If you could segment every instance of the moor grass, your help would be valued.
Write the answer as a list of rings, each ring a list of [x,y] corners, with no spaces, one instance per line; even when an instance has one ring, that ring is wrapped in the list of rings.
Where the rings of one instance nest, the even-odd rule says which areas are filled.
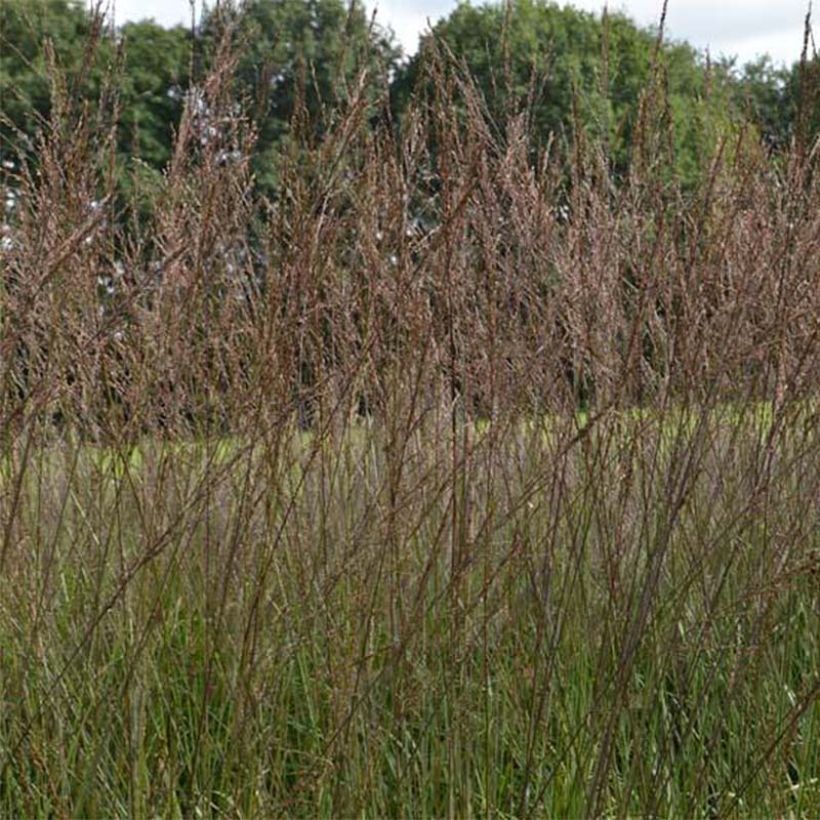
[[[35,153],[6,181],[18,190],[0,283],[0,816],[812,817],[820,814],[820,145],[796,137],[788,151],[770,157],[743,125],[717,136],[694,188],[675,181],[663,121],[662,82],[647,88],[629,173],[614,175],[605,146],[583,136],[533,150],[525,111],[490,124],[476,88],[444,55],[432,55],[411,112],[399,126],[354,88],[317,130],[298,118],[281,158],[279,197],[259,201],[248,164],[254,133],[233,98],[229,45],[180,122],[173,162],[146,190],[138,168],[127,187],[112,173],[117,94],[104,98],[94,117],[55,86],[54,120],[45,124]]]

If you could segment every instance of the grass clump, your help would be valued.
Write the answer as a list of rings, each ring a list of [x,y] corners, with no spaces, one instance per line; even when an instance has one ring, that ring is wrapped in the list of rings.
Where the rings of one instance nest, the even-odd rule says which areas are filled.
[[[283,160],[281,197],[260,202],[246,160],[254,132],[232,100],[232,59],[226,54],[180,125],[175,153],[145,224],[106,185],[107,132],[80,118],[43,131],[36,164],[21,174],[13,244],[5,248],[0,289],[0,701],[0,814],[12,816],[348,816],[812,816],[820,810],[818,718],[820,517],[818,149],[801,143],[773,162],[750,141],[717,146],[697,191],[675,185],[656,133],[624,180],[610,177],[605,151],[583,140],[533,157],[521,117],[491,129],[475,86],[439,55],[402,131],[353,94],[322,132]],[[202,117],[213,118],[211,141],[198,140]],[[219,158],[229,145],[239,158],[229,169]]]

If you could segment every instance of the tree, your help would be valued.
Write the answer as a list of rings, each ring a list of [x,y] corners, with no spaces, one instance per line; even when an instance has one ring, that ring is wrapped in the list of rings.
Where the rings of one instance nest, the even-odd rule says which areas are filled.
[[[122,158],[138,157],[157,169],[162,168],[170,156],[173,128],[179,121],[189,65],[190,33],[181,27],[167,30],[151,21],[127,24],[118,32],[123,48],[123,63],[118,62],[117,43],[102,17],[89,12],[82,3],[71,0],[4,0],[0,8],[0,93],[3,101],[3,114],[0,122],[3,144],[0,152],[11,152],[31,142],[36,132],[48,119],[53,101],[52,75],[48,62],[49,48],[53,49],[55,68],[68,84],[66,91],[72,105],[88,105],[93,111],[106,78],[113,77],[115,90],[119,98],[120,124],[118,147]]]
[[[387,89],[389,73],[400,55],[391,33],[371,23],[357,0],[346,5],[344,0],[250,0],[237,9],[230,7],[212,11],[205,16],[202,33],[206,42],[214,43],[226,26],[230,26],[240,54],[237,70],[237,81],[257,124],[258,138],[254,165],[258,181],[269,191],[275,186],[279,154],[289,139],[291,121],[299,108],[318,136],[326,123],[328,112],[345,100],[351,88],[355,86],[360,72],[366,69],[368,94],[375,100]]]
[[[0,160],[9,161],[9,154],[27,147],[24,143],[43,125],[50,111],[52,92],[47,61],[47,42],[52,47],[55,63],[78,78],[72,91],[76,96],[98,77],[77,73],[85,57],[85,46],[89,39],[99,36],[99,22],[88,13],[80,2],[68,0],[4,0],[0,5],[0,99],[2,106],[0,117]]]
[[[810,147],[820,136],[820,55],[815,53],[806,58],[805,62],[796,62],[793,66],[784,90],[786,110],[791,113],[794,119],[794,131]]]
[[[169,162],[173,139],[173,130],[179,122],[189,81],[192,42],[190,31],[180,26],[166,29],[151,21],[125,24],[120,32],[124,46],[125,61],[119,86],[121,104],[119,148],[123,157],[138,157],[153,168],[161,169]]]
[[[492,121],[500,127],[509,113],[519,111],[530,104],[530,88],[537,89],[531,113],[533,140],[544,141],[549,134],[571,133],[576,115],[585,129],[608,142],[616,168],[624,169],[633,146],[634,129],[638,121],[639,102],[649,82],[658,33],[637,26],[621,13],[600,17],[568,7],[561,8],[547,0],[513,0],[508,5],[490,4],[473,6],[463,2],[424,39],[419,53],[402,68],[394,84],[394,97],[400,111],[422,76],[426,50],[432,38],[450,52],[476,79],[484,95]],[[700,138],[704,118],[714,126],[727,123],[724,80],[720,70],[708,75],[699,54],[687,44],[673,43],[662,46],[656,68],[674,134],[675,161],[684,176],[693,176],[704,154]]]

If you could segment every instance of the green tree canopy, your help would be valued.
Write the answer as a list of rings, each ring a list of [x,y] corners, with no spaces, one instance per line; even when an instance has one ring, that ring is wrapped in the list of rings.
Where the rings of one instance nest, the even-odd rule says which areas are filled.
[[[4,0],[0,7],[0,97],[2,101],[2,151],[9,152],[20,147],[20,139],[31,138],[48,117],[53,99],[47,56],[47,42],[53,49],[56,67],[68,81],[67,92],[73,103],[87,103],[94,107],[107,72],[114,72],[115,86],[119,100],[120,128],[117,146],[122,157],[137,157],[156,168],[163,168],[170,155],[173,129],[179,120],[189,71],[190,32],[181,27],[166,29],[150,21],[125,24],[115,39],[101,17],[95,17],[82,3],[71,0]],[[122,64],[117,57],[120,42],[122,46]]]
[[[190,77],[191,31],[179,26],[167,30],[150,20],[125,24],[120,32],[124,45],[125,63],[120,86],[121,109],[119,147],[124,156],[139,158],[155,168],[162,168],[170,158],[173,130],[179,122]]]
[[[237,80],[257,124],[258,138],[255,166],[258,180],[266,187],[273,185],[276,177],[277,155],[289,135],[289,125],[299,102],[315,128],[321,128],[323,112],[344,101],[363,69],[367,70],[367,87],[372,98],[387,90],[390,72],[400,55],[391,33],[373,24],[367,17],[363,6],[355,0],[348,5],[344,0],[249,0],[238,8],[214,10],[203,21],[203,37],[213,43],[225,25],[231,25],[240,56],[237,68]]]
[[[30,141],[50,111],[51,92],[46,43],[52,43],[55,62],[71,81],[67,92],[72,99],[94,101],[107,71],[115,70],[120,104],[119,152],[123,160],[137,158],[156,170],[167,163],[189,83],[200,79],[216,51],[214,45],[228,24],[238,53],[237,87],[258,127],[255,174],[265,190],[275,187],[279,157],[288,145],[291,120],[298,107],[313,135],[320,135],[335,105],[343,101],[366,67],[368,95],[376,100],[390,83],[396,111],[400,116],[421,76],[432,37],[476,77],[495,125],[501,128],[508,115],[524,108],[534,88],[531,129],[534,141],[571,131],[575,111],[585,129],[608,142],[616,168],[625,168],[634,145],[639,102],[650,80],[657,35],[618,13],[600,17],[544,0],[514,0],[508,5],[462,3],[425,38],[419,53],[403,64],[391,32],[375,26],[357,0],[255,0],[211,8],[195,33],[181,27],[166,29],[151,21],[125,24],[115,35],[78,0],[1,0],[0,11],[0,160]],[[800,110],[804,135],[817,134],[820,121],[818,58],[785,70],[762,58],[739,71],[727,60],[708,67],[703,57],[686,43],[668,43],[660,50],[657,76],[664,103],[652,112],[668,123],[676,167],[686,178],[696,175],[716,135],[725,132],[739,113],[752,119],[770,145],[781,147],[795,135]]]
[[[85,45],[94,34],[94,21],[79,0],[4,0],[0,5],[0,115],[0,155],[4,156],[21,147],[19,138],[31,138],[50,112],[51,86],[47,61],[46,43],[51,43],[56,64],[77,76],[85,54]],[[80,75],[81,80],[90,79]]]
[[[783,100],[778,108],[787,123],[793,128],[788,134],[794,133],[810,145],[820,137],[820,54],[807,55],[806,63],[798,62],[793,65],[782,88]],[[776,121],[776,117],[771,118]]]
[[[531,88],[535,88],[532,129],[535,140],[571,130],[575,105],[584,128],[608,140],[618,165],[623,166],[630,151],[641,95],[649,82],[658,33],[639,27],[621,13],[601,17],[569,7],[562,8],[547,0],[515,0],[507,5],[491,3],[475,7],[463,1],[447,18],[440,21],[423,41],[419,54],[411,59],[396,78],[394,92],[400,109],[418,82],[427,46],[432,38],[445,47],[477,80],[494,121],[501,124],[509,112],[522,109],[528,102]],[[714,125],[726,119],[724,72],[714,68],[709,76],[699,54],[686,43],[669,43],[660,49],[658,75],[668,103],[667,116],[671,117],[678,168],[686,175],[693,174],[701,154],[705,117]]]

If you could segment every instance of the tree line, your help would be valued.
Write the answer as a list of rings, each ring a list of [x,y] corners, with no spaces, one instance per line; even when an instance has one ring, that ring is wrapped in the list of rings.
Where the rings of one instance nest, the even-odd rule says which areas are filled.
[[[775,152],[789,143],[800,127],[816,135],[820,121],[816,96],[802,107],[797,103],[808,87],[818,87],[818,58],[813,52],[790,67],[779,67],[766,56],[740,67],[728,57],[713,61],[685,42],[661,42],[656,31],[640,27],[620,12],[600,16],[541,0],[516,0],[507,4],[459,5],[422,38],[418,53],[407,58],[390,30],[375,24],[357,0],[249,0],[241,6],[207,9],[196,26],[164,28],[152,21],[128,22],[115,30],[76,0],[5,0],[0,11],[0,158],[9,168],[17,151],[35,152],[36,135],[48,120],[58,76],[71,78],[64,97],[87,107],[93,117],[94,101],[114,87],[118,97],[117,148],[122,167],[156,173],[168,165],[186,98],[213,61],[223,32],[230,27],[236,51],[235,79],[238,97],[255,126],[254,171],[260,188],[275,192],[279,159],[299,129],[316,138],[363,76],[374,104],[372,115],[401,123],[411,97],[424,93],[429,54],[433,49],[471,76],[482,92],[489,126],[501,130],[518,113],[527,111],[527,130],[533,142],[570,138],[581,129],[608,147],[615,172],[627,167],[641,115],[641,101],[651,80],[661,84],[666,105],[654,113],[667,121],[674,167],[684,181],[698,175],[711,142],[737,128],[756,128],[762,145]]]

